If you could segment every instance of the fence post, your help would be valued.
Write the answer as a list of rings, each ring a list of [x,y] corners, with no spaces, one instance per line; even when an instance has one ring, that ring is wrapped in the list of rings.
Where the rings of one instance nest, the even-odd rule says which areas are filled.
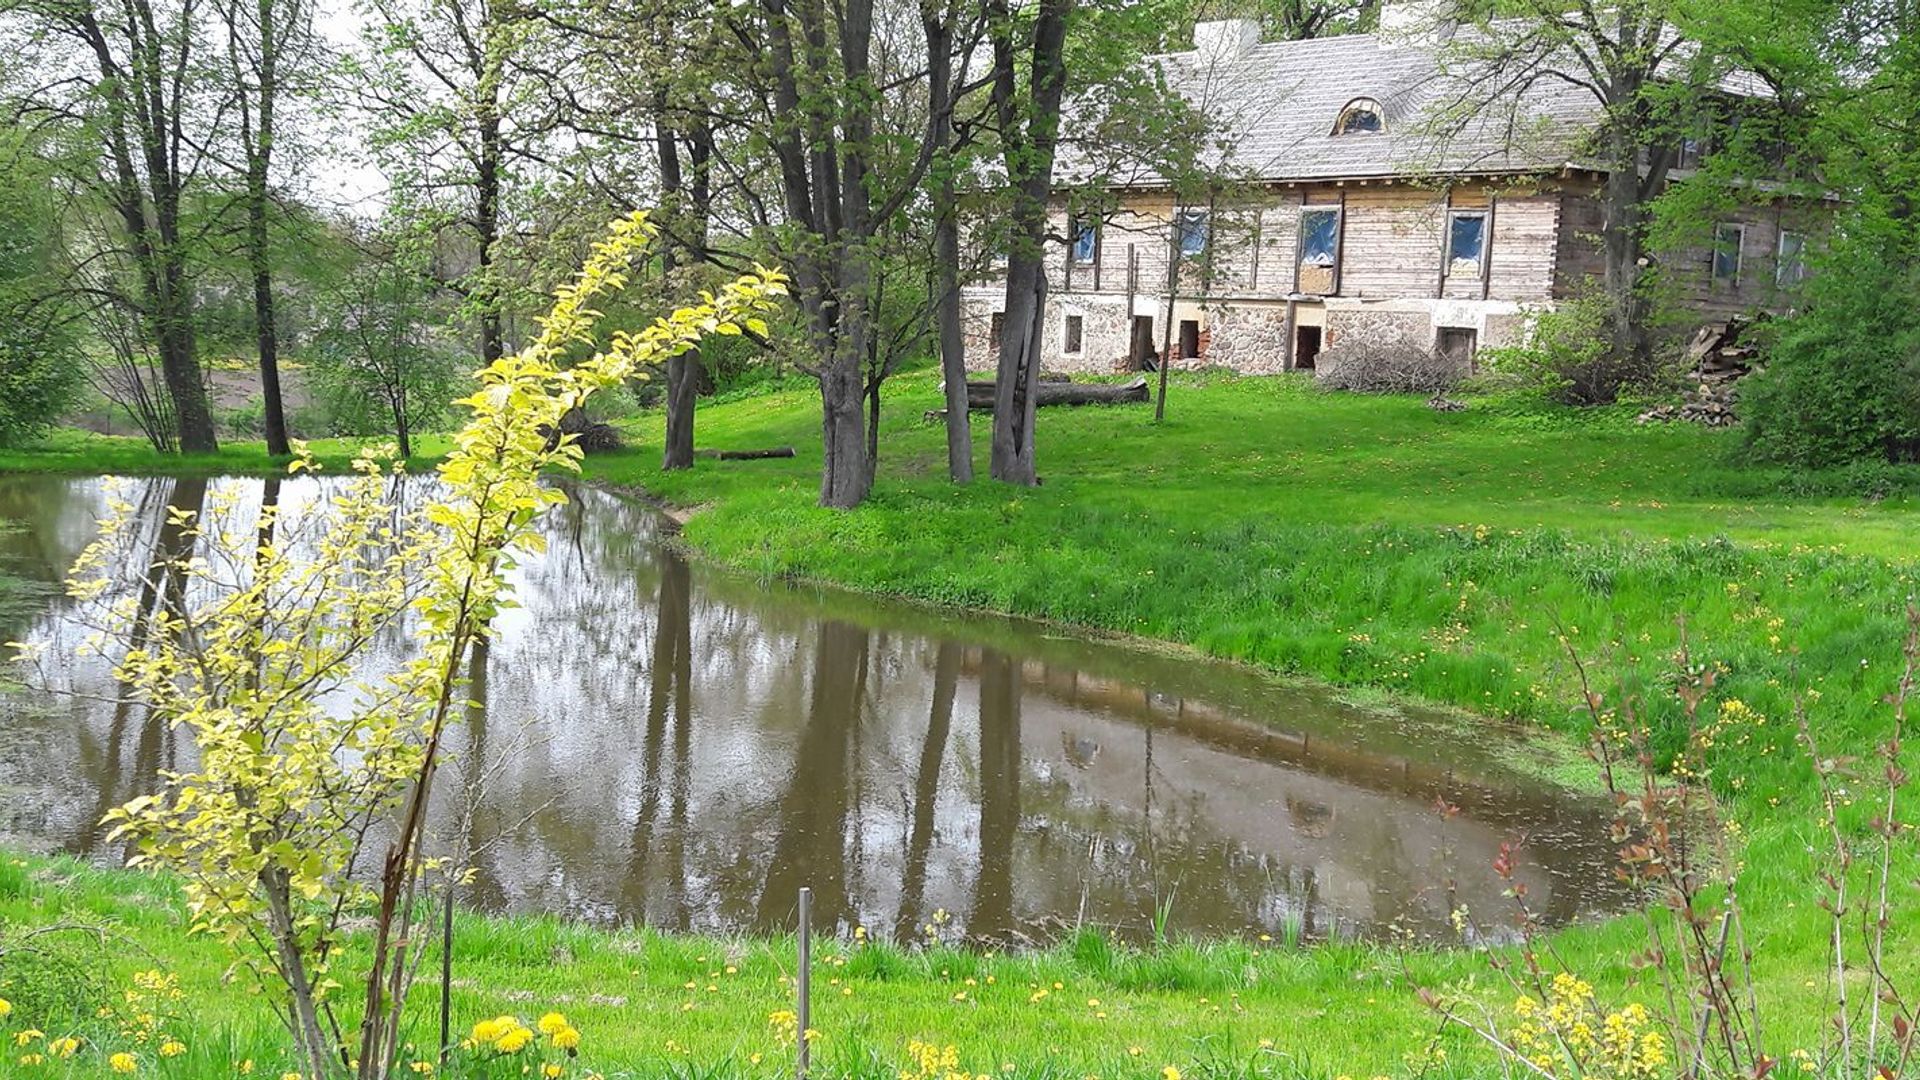
[[[806,1080],[810,1067],[810,1050],[808,1034],[810,1030],[811,906],[812,893],[810,887],[801,887],[798,896],[798,960],[796,1029],[797,1065],[796,1080]]]

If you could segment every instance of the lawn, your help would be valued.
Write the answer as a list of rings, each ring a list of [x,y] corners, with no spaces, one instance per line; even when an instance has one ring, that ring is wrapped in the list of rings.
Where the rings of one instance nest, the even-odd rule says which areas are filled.
[[[1145,407],[1043,411],[1039,426],[1041,488],[947,484],[942,430],[920,418],[939,403],[936,380],[918,373],[890,382],[878,483],[869,504],[849,513],[817,510],[818,399],[803,389],[742,398],[701,410],[701,447],[795,446],[795,459],[700,463],[687,473],[659,473],[657,416],[626,422],[635,449],[589,460],[591,479],[645,491],[686,511],[686,545],[749,576],[807,578],[876,593],[1027,615],[1168,641],[1281,674],[1584,731],[1569,648],[1590,662],[1611,703],[1635,694],[1670,747],[1680,728],[1671,675],[1684,642],[1690,664],[1716,672],[1707,715],[1737,699],[1754,712],[1715,752],[1711,779],[1744,834],[1742,890],[1774,1052],[1818,1038],[1829,923],[1817,907],[1821,824],[1792,722],[1798,698],[1825,753],[1865,755],[1890,721],[1881,699],[1896,686],[1919,507],[1913,502],[1767,495],[1775,479],[1738,466],[1738,433],[1636,426],[1624,411],[1574,415],[1477,403],[1465,413],[1435,413],[1417,399],[1322,396],[1295,379],[1177,378],[1164,425]],[[1340,945],[1303,949],[1259,941],[1173,943],[1136,953],[1086,934],[1053,950],[1019,957],[841,941],[822,971],[821,1058],[846,1075],[893,1076],[912,1038],[957,1045],[967,1071],[1149,1080],[1170,1064],[1190,1076],[1482,1075],[1490,1059],[1457,1031],[1443,1039],[1447,1061],[1421,1071],[1433,1023],[1413,995],[1418,984],[1502,997],[1481,955]],[[610,1075],[775,1076],[779,1055],[766,1015],[785,1006],[791,944],[608,933],[548,921],[472,919],[459,934],[455,1012],[462,1026],[495,1012],[563,1008],[588,1036],[587,1061]],[[157,954],[191,985],[205,1026],[243,1044],[231,1054],[269,1060],[277,1033],[243,989],[219,979],[226,955],[211,942],[182,940],[180,905],[165,880],[26,858],[0,873],[0,927],[107,918],[138,945],[114,962],[119,979]],[[0,470],[246,472],[268,467],[257,445],[174,463],[123,442],[64,436],[41,449],[0,454]],[[1630,962],[1645,933],[1629,919],[1559,932],[1555,953],[1614,999],[1651,995]],[[1920,959],[1899,927],[1898,963],[1910,972]],[[338,468],[350,449],[327,443],[321,453]],[[983,475],[985,420],[975,420]]]

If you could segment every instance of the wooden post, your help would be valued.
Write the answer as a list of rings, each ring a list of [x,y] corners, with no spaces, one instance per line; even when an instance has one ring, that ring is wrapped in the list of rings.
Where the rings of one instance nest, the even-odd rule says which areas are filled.
[[[1139,337],[1135,330],[1134,313],[1138,269],[1136,245],[1130,242],[1127,247],[1128,268],[1127,273],[1127,302],[1124,324],[1127,337],[1127,348],[1126,365],[1131,370],[1137,370],[1141,357],[1139,347]]]
[[[1498,192],[1490,189],[1488,195],[1488,202],[1482,248],[1482,263],[1481,298],[1484,302],[1490,297],[1491,275],[1491,266],[1498,199]]]
[[[1166,324],[1162,329],[1162,347],[1159,362],[1159,391],[1156,398],[1155,421],[1164,421],[1168,378],[1172,349],[1172,335],[1175,318],[1179,266],[1182,258],[1181,227],[1185,211],[1184,203],[1176,199],[1169,233],[1167,283]]]
[[[798,956],[796,1030],[796,1080],[806,1080],[810,1067],[810,1049],[808,1035],[810,1029],[811,891],[810,887],[801,887],[798,896]]]

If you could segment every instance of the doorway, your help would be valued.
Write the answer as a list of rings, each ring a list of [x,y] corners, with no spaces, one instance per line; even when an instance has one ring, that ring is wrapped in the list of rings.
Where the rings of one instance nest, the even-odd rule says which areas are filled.
[[[1135,315],[1132,320],[1131,341],[1128,356],[1128,370],[1145,371],[1154,370],[1154,320],[1152,316]]]
[[[1322,327],[1315,325],[1302,325],[1297,327],[1296,334],[1294,368],[1298,370],[1314,371],[1317,357],[1322,347]]]

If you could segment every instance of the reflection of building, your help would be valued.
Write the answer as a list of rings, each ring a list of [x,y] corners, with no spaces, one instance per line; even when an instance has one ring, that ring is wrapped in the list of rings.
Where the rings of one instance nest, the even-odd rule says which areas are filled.
[[[485,703],[450,735],[454,760],[436,790],[436,821],[443,827],[471,799],[481,872],[467,900],[493,907],[707,931],[785,927],[798,886],[813,886],[823,919],[910,934],[938,908],[954,914],[953,932],[1039,937],[1081,921],[1142,931],[1167,897],[1175,929],[1235,931],[1297,923],[1316,933],[1368,932],[1395,918],[1439,934],[1453,902],[1490,913],[1501,906],[1487,865],[1501,840],[1529,833],[1540,865],[1525,874],[1534,896],[1556,918],[1605,899],[1603,809],[1515,779],[1450,739],[1339,708],[1238,672],[1052,636],[1001,622],[970,622],[709,578],[656,550],[651,509],[587,489],[548,520],[548,550],[514,572],[523,606],[505,613],[472,672],[471,692]],[[32,754],[1,763],[57,807],[34,824],[73,849],[99,842],[88,826],[165,760],[190,767],[191,748],[151,744],[151,731],[85,702],[50,719]],[[49,523],[93,508],[100,492],[89,482],[37,480]],[[28,631],[34,641],[67,642],[75,631],[59,606]],[[62,672],[78,686],[104,686],[106,665],[77,663]],[[289,481],[284,505],[309,505],[314,487]],[[1441,797],[1463,812],[1446,822],[1430,808]],[[402,640],[381,661],[399,662]]]
[[[1100,372],[1137,369],[1168,342],[1181,366],[1219,365],[1254,374],[1313,368],[1321,350],[1338,346],[1432,348],[1469,362],[1479,347],[1515,343],[1531,309],[1567,300],[1605,272],[1599,245],[1605,172],[1590,149],[1603,117],[1594,95],[1571,80],[1532,77],[1510,110],[1504,103],[1455,130],[1439,114],[1458,107],[1467,73],[1442,73],[1446,34],[1422,25],[1421,0],[1387,0],[1378,33],[1263,44],[1254,20],[1199,23],[1192,51],[1159,58],[1168,82],[1230,134],[1232,164],[1249,173],[1250,193],[1216,205],[1179,202],[1158,174],[1136,175],[1109,191],[1113,212],[1070,221],[1064,191],[1076,183],[1070,116],[1046,258],[1048,281],[1041,352],[1047,370]],[[1663,266],[1685,305],[1704,314],[1773,306],[1803,277],[1809,222],[1790,205],[1756,196],[1755,203],[1724,214],[1707,247],[1664,253]],[[988,274],[965,291],[969,366],[986,367],[997,351],[1005,284]],[[1679,176],[1696,166],[1705,135],[1678,148]],[[991,225],[981,224],[982,249],[994,243]],[[1169,281],[1176,295],[1167,327]],[[1731,78],[1725,97],[1739,100]]]

